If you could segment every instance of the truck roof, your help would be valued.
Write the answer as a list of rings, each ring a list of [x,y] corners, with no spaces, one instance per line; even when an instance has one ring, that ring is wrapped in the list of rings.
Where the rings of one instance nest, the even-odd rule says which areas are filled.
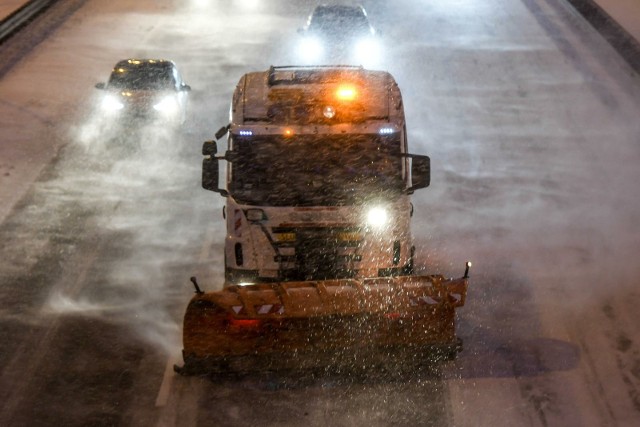
[[[395,79],[387,71],[367,70],[362,67],[348,66],[285,66],[283,67],[271,67],[266,71],[246,73],[239,81],[233,98],[232,111],[232,123],[247,125],[251,122],[275,124],[327,124],[373,120],[382,120],[391,121],[394,116],[403,117],[401,95]],[[332,110],[335,116],[329,117]]]

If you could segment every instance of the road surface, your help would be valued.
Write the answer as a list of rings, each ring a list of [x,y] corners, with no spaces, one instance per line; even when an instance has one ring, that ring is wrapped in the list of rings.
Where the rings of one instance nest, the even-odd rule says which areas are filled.
[[[260,374],[215,380],[175,376],[170,368],[180,357],[181,316],[192,291],[188,278],[195,274],[205,289],[218,289],[222,283],[223,199],[200,188],[200,144],[226,123],[231,92],[242,73],[295,62],[293,43],[314,3],[238,1],[61,0],[46,38],[29,49],[29,37],[20,39],[22,52],[0,79],[0,221],[0,400],[0,425],[230,425],[634,426],[640,423],[640,343],[639,324],[640,183],[640,79],[608,44],[564,2],[557,0],[364,1],[374,25],[381,29],[387,49],[380,67],[394,74],[404,94],[411,152],[432,156],[432,187],[415,194],[414,230],[421,270],[459,276],[467,259],[474,261],[467,305],[458,312],[458,329],[466,348],[456,361],[431,366],[347,375]],[[93,85],[106,79],[115,61],[128,57],[163,57],[175,60],[192,88],[189,121],[177,132],[145,127],[117,138],[94,108],[99,95]]]

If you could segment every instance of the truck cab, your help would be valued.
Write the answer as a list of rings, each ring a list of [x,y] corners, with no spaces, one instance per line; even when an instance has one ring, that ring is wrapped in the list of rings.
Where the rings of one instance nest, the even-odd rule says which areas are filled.
[[[307,281],[411,275],[413,271],[414,248],[410,230],[410,218],[413,210],[409,196],[417,189],[427,187],[430,181],[430,161],[428,156],[409,154],[402,98],[398,85],[390,73],[348,66],[325,67],[274,67],[262,72],[252,72],[242,76],[233,94],[229,123],[215,135],[218,139],[228,133],[226,150],[220,155],[215,140],[203,144],[203,187],[227,197],[224,210],[227,227],[225,250],[225,286],[262,282]],[[220,162],[226,162],[226,182],[223,189],[219,184]]]

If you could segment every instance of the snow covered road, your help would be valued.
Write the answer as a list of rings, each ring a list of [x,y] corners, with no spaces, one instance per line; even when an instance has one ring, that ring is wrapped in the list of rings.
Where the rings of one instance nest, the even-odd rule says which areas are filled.
[[[200,378],[165,377],[166,362],[179,356],[180,317],[192,290],[186,278],[195,273],[209,289],[222,283],[223,222],[220,215],[223,199],[199,189],[200,147],[227,120],[230,95],[241,73],[294,62],[291,44],[315,2],[213,2],[89,0],[0,79],[0,237],[0,340],[4,345],[0,383],[0,425],[49,425],[53,413],[60,424],[193,425],[269,425],[634,426],[640,424],[640,264],[635,260],[640,251],[640,78],[580,16],[560,0],[363,1],[375,26],[381,27],[388,51],[383,66],[396,76],[404,95],[411,151],[432,156],[432,187],[415,195],[413,220],[420,265],[425,271],[459,275],[467,258],[474,262],[467,305],[459,311],[459,331],[466,345],[458,360],[436,368],[388,376],[302,378],[252,377],[216,383]],[[106,149],[93,110],[96,82],[104,80],[116,60],[131,56],[175,59],[192,89],[188,126],[176,136],[145,130],[135,136],[146,145],[129,156]]]

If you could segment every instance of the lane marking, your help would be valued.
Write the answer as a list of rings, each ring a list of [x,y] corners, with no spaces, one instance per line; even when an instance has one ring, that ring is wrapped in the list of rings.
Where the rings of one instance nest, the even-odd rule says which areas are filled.
[[[155,407],[164,407],[167,403],[171,390],[171,388],[175,374],[173,367],[178,361],[175,356],[170,356],[167,360],[163,377],[157,397],[155,403]]]
[[[174,364],[181,362],[182,358],[176,355],[170,355],[167,360],[162,381],[155,401],[155,406],[162,409],[157,425],[163,427],[177,425],[176,419],[178,411],[184,397],[184,382],[178,384],[175,389],[175,393],[172,393],[174,379],[177,375],[173,369]],[[197,260],[202,263],[210,259],[211,249],[216,234],[214,228],[208,228],[204,234],[204,236]],[[192,418],[180,420],[180,425],[196,425],[197,415],[197,406],[191,408],[193,413]],[[196,393],[196,399],[190,399],[187,401],[198,401],[199,388]],[[167,405],[170,397],[173,397],[170,405]]]

